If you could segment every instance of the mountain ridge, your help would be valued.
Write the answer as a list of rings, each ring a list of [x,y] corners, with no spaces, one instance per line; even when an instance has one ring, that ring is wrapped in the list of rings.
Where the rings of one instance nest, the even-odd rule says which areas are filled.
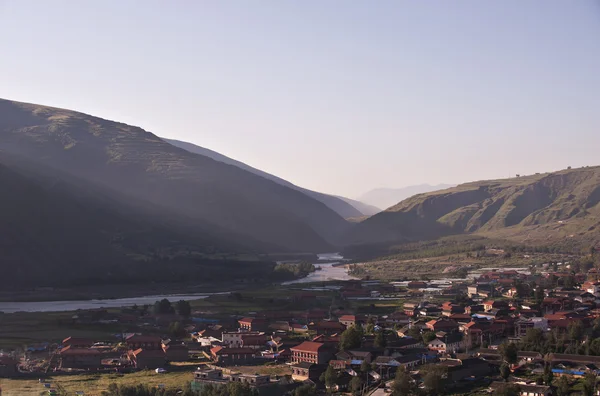
[[[398,188],[377,188],[369,191],[358,197],[358,200],[383,209],[386,209],[414,195],[439,190],[441,190],[456,186],[453,184],[439,184],[437,185],[423,184],[409,186]]]
[[[41,165],[51,167],[89,181],[153,203],[184,215],[214,224],[224,229],[279,247],[278,251],[316,252],[329,251],[342,243],[342,237],[351,225],[324,204],[301,193],[238,168],[170,145],[155,135],[140,128],[70,110],[5,100],[0,100],[0,149]]]
[[[285,186],[302,192],[309,196],[322,202],[344,218],[351,218],[372,215],[379,212],[380,209],[355,200],[343,197],[321,193],[300,187],[284,179],[246,164],[242,162],[226,156],[213,150],[192,143],[179,140],[161,137],[168,143],[191,152],[209,157],[217,161],[236,166],[272,181]]]
[[[590,243],[599,238],[600,224],[600,167],[596,166],[506,179],[471,182],[443,190],[415,195],[360,223],[353,233],[354,243],[375,243],[407,240],[430,239],[453,234],[474,233],[490,237],[507,239],[524,243],[540,244],[546,242],[573,242]]]

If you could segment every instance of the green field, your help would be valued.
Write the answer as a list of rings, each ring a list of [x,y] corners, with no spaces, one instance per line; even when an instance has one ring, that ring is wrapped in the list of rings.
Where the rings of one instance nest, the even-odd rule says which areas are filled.
[[[53,387],[60,390],[64,390],[64,395],[75,395],[76,392],[83,391],[86,396],[98,396],[113,382],[123,385],[134,385],[142,383],[151,386],[158,386],[161,384],[170,389],[180,389],[184,387],[186,382],[192,381],[194,367],[178,372],[171,372],[163,374],[157,374],[153,371],[143,371],[124,375],[112,374],[68,375],[55,377],[46,379]],[[10,380],[4,379],[0,379],[0,385],[3,396],[38,396],[46,389],[38,380],[32,379],[22,380],[14,379]]]

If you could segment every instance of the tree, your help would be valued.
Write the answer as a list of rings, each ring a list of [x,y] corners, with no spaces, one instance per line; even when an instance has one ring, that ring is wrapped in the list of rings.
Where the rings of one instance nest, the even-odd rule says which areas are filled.
[[[583,394],[585,396],[591,396],[595,395],[596,391],[597,378],[596,374],[592,372],[589,372],[584,376],[583,381],[583,388],[582,386]]]
[[[169,324],[168,331],[171,336],[175,338],[178,338],[186,336],[186,332],[181,322],[176,321],[178,322],[173,322]]]
[[[368,334],[373,334],[375,330],[375,327],[373,323],[368,323],[365,329],[365,333]]]
[[[564,287],[567,289],[571,289],[571,290],[575,288],[576,283],[575,279],[573,275],[569,275],[564,278]]]
[[[444,390],[444,382],[443,377],[445,373],[445,368],[441,366],[431,365],[426,366],[424,370],[425,374],[423,378],[423,383],[426,393],[431,396],[435,396],[443,394]]]
[[[570,388],[569,381],[565,375],[561,376],[558,382],[557,393],[558,396],[568,396],[570,392]]]
[[[350,326],[341,334],[340,341],[340,350],[344,351],[355,348],[359,348],[361,346],[363,333],[355,326]]]
[[[520,394],[520,389],[518,385],[512,384],[503,384],[497,388],[493,391],[494,396],[519,396]]]
[[[544,383],[548,386],[551,386],[552,384],[553,378],[554,376],[551,368],[551,364],[549,363],[547,363],[544,368],[543,379]]]
[[[596,338],[592,340],[590,344],[590,354],[596,356],[600,356],[600,338]]]
[[[320,379],[321,381],[325,383],[326,387],[329,389],[333,388],[336,384],[338,379],[338,375],[337,371],[332,367],[334,366],[329,365],[327,369],[322,375]]]
[[[392,385],[392,396],[408,396],[412,394],[412,380],[409,374],[403,367],[399,367],[396,373],[394,381]]]
[[[309,384],[305,384],[295,389],[294,394],[294,396],[312,396],[316,395],[316,392],[315,387]]]
[[[568,327],[568,331],[570,339],[573,340],[580,340],[583,335],[584,331],[584,327],[582,321],[578,320],[571,322]]]
[[[420,339],[421,337],[421,332],[419,328],[415,326],[413,326],[408,330],[407,335],[409,336],[416,340]]]
[[[542,345],[544,341],[544,332],[540,329],[532,328],[527,329],[525,337],[523,337],[521,341],[523,350],[527,350],[536,351],[540,352]]]
[[[354,376],[356,377],[353,377],[350,383],[350,387],[352,391],[352,393],[356,395],[360,394],[363,384],[363,380],[358,376]]]
[[[499,346],[499,351],[504,361],[509,364],[513,364],[517,363],[517,357],[518,349],[516,344],[510,342],[506,343],[506,342]]]
[[[423,342],[426,344],[436,339],[437,338],[436,334],[432,331],[427,331],[422,334],[422,336]]]
[[[178,314],[179,315],[188,318],[191,314],[191,306],[189,302],[187,301],[181,300],[177,302],[176,306],[176,310]]]
[[[510,377],[511,372],[509,366],[505,363],[503,363],[500,368],[500,374],[506,383],[507,382],[509,377]]]
[[[155,302],[153,309],[154,314],[171,314],[175,311],[174,310],[169,300],[168,299],[165,299]]]
[[[377,332],[375,338],[374,343],[375,347],[380,348],[385,348],[387,344],[387,341],[386,336],[383,330]]]
[[[149,310],[149,306],[150,305],[146,304],[142,306],[141,311],[141,316],[146,316],[148,314]]]
[[[363,360],[361,364],[360,369],[361,373],[368,373],[370,370],[370,366],[366,360]]]
[[[535,291],[535,302],[540,305],[542,304],[545,297],[545,293],[544,289],[541,285],[537,287]]]

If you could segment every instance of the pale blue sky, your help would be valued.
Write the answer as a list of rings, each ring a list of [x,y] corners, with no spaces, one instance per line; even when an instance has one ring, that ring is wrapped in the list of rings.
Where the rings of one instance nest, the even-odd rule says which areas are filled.
[[[0,0],[0,97],[68,108],[140,126],[161,136],[185,140],[207,147],[311,189],[354,197],[374,187],[397,187],[422,183],[454,183],[600,163],[600,2],[595,0],[409,1],[279,1],[122,1]]]

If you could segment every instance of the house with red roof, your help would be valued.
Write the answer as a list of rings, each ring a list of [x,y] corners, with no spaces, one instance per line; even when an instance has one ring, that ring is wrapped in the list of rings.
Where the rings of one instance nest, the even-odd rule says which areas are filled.
[[[77,348],[70,346],[65,346],[58,352],[59,362],[59,368],[78,369],[96,369],[101,367],[101,362],[103,357],[103,353],[100,350],[91,348]]]
[[[345,325],[337,321],[321,321],[312,323],[307,326],[310,331],[314,331],[318,334],[323,334],[327,335],[339,333],[343,332],[346,328]]]
[[[263,318],[246,317],[239,320],[238,322],[240,330],[247,331],[264,331],[267,327],[267,321]]]
[[[447,319],[439,319],[435,320],[431,320],[426,323],[426,327],[430,330],[436,332],[442,331],[448,333],[456,332],[459,330],[459,326],[457,322],[453,320]]]
[[[343,315],[339,317],[339,322],[345,326],[347,327],[364,324],[366,322],[366,318],[362,315],[357,315],[351,314],[353,315]]]
[[[129,336],[125,340],[129,350],[135,350],[140,349],[151,350],[162,350],[162,341],[161,337],[153,335],[144,335],[134,334]]]
[[[257,350],[265,348],[268,340],[267,336],[263,333],[257,334],[247,334],[241,333],[241,348],[247,348]]]
[[[488,300],[483,302],[484,309],[487,313],[493,309],[509,309],[508,302],[501,300]]]
[[[95,341],[91,339],[86,338],[68,337],[63,340],[61,344],[64,347],[70,346],[74,348],[89,348],[94,345]]]
[[[224,365],[241,365],[249,363],[252,363],[255,357],[256,353],[255,349],[245,348],[229,348],[221,346],[215,346],[210,351],[211,357],[214,362]]]
[[[154,369],[164,367],[167,361],[166,354],[162,349],[158,350],[154,349],[147,349],[137,348],[139,349],[128,351],[128,358],[134,368],[139,369]]]
[[[306,341],[290,349],[292,353],[291,361],[294,363],[300,363],[302,362],[314,364],[326,364],[332,357],[331,349],[325,344],[311,341]]]

